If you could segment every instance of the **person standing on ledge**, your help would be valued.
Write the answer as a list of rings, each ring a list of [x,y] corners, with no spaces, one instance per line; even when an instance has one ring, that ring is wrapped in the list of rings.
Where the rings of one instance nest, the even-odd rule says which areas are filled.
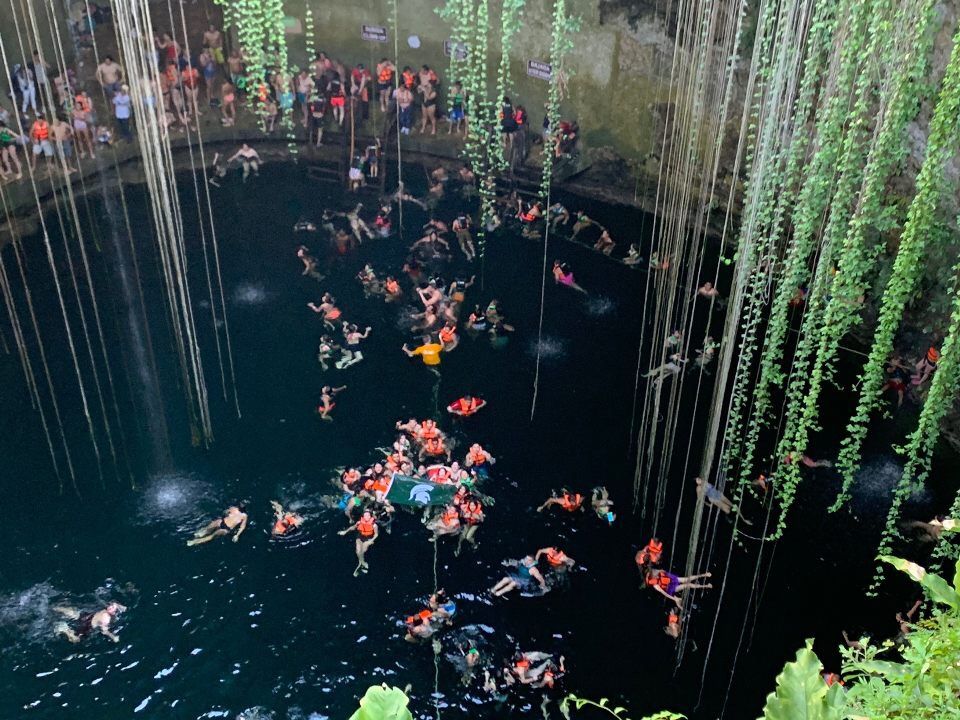
[[[128,85],[122,85],[119,90],[113,97],[112,102],[114,106],[115,117],[121,134],[126,142],[130,143],[133,138],[130,126],[131,103],[131,99],[128,93]]]
[[[405,85],[401,85],[394,91],[393,96],[397,104],[398,110],[398,123],[402,134],[409,135],[412,125],[412,109],[414,98],[413,93]]]

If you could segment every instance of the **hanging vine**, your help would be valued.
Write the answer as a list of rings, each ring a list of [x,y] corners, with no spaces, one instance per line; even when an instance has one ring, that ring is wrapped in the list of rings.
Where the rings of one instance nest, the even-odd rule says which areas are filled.
[[[954,44],[930,126],[925,159],[916,180],[916,193],[910,205],[891,275],[884,288],[874,341],[866,364],[860,376],[860,391],[857,407],[847,427],[847,436],[843,442],[836,466],[844,479],[844,487],[847,492],[860,466],[861,450],[870,417],[877,406],[884,377],[884,366],[893,349],[893,340],[900,325],[908,302],[913,297],[924,268],[922,260],[927,249],[927,241],[934,233],[938,218],[937,210],[941,198],[948,190],[944,171],[955,150],[955,139],[960,131],[960,32],[954,36]],[[913,455],[908,455],[908,463],[916,462]]]

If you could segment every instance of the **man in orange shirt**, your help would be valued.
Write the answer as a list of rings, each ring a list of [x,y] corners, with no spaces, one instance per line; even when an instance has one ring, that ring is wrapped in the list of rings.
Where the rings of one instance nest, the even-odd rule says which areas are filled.
[[[408,357],[420,356],[424,364],[431,367],[439,365],[441,361],[440,354],[443,350],[443,346],[439,343],[433,342],[429,335],[422,337],[422,344],[411,351],[405,343],[402,348]]]

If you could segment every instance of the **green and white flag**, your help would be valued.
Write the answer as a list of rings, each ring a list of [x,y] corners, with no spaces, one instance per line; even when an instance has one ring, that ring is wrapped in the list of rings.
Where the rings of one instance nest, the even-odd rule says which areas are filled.
[[[416,478],[394,473],[391,478],[386,494],[386,499],[393,504],[423,507],[430,505],[446,505],[450,504],[457,490],[456,486],[452,484],[437,484],[424,479]]]

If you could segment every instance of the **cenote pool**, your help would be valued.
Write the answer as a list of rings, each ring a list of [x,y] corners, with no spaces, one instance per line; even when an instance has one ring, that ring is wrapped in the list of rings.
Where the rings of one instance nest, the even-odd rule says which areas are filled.
[[[132,260],[113,240],[118,207],[112,191],[91,194],[81,207],[123,424],[117,473],[108,459],[101,480],[90,453],[57,303],[40,238],[25,239],[25,264],[77,470],[78,494],[68,480],[60,493],[15,353],[0,356],[2,399],[0,478],[5,550],[0,556],[0,718],[231,718],[255,706],[277,719],[347,718],[371,683],[410,684],[414,716],[503,718],[540,713],[541,691],[520,691],[498,703],[475,682],[465,687],[449,658],[457,630],[442,636],[442,653],[403,642],[402,618],[417,610],[437,582],[458,599],[457,629],[473,625],[490,663],[502,662],[517,648],[565,655],[568,672],[555,692],[610,698],[636,716],[667,708],[695,718],[755,718],[779,668],[807,638],[816,636],[821,657],[836,662],[840,630],[893,634],[893,614],[912,590],[892,580],[878,600],[864,597],[888,494],[900,473],[894,457],[875,452],[868,459],[850,511],[827,514],[839,480],[823,469],[808,474],[784,541],[768,547],[756,573],[758,544],[732,544],[722,604],[717,615],[732,528],[717,520],[713,591],[699,595],[682,664],[676,665],[674,642],[662,632],[665,607],[660,597],[641,589],[632,556],[649,536],[649,521],[632,509],[633,467],[630,431],[638,344],[641,331],[644,274],[561,238],[551,242],[547,257],[569,261],[588,297],[547,284],[542,339],[537,342],[543,257],[541,245],[504,230],[488,240],[481,281],[468,291],[466,308],[498,298],[515,331],[503,348],[466,334],[435,375],[400,351],[413,339],[400,307],[365,297],[355,274],[369,261],[380,273],[397,273],[427,214],[408,204],[404,209],[404,239],[371,240],[344,258],[324,252],[320,233],[307,237],[290,229],[302,216],[318,220],[324,207],[345,210],[353,199],[309,179],[304,166],[268,165],[245,186],[232,176],[213,195],[241,418],[222,396],[199,243],[191,244],[191,276],[216,438],[209,451],[192,447],[143,193],[127,192],[156,372],[140,362],[118,268]],[[433,415],[461,445],[480,441],[499,461],[483,491],[497,499],[478,535],[479,548],[454,558],[454,542],[440,541],[436,556],[418,516],[402,514],[369,552],[370,573],[354,579],[353,540],[335,534],[347,525],[342,513],[322,505],[338,467],[370,464],[394,438],[396,421]],[[484,592],[504,573],[500,562],[557,543],[579,563],[568,588],[541,597],[494,599]],[[360,364],[323,373],[315,357],[323,323],[305,305],[332,291],[348,320],[373,329]],[[55,604],[91,607],[110,597],[127,605],[116,645],[97,637],[75,646],[52,637]],[[550,491],[566,484],[583,492],[602,483],[617,503],[618,518],[610,528],[593,516],[534,512]],[[638,212],[563,195],[569,209],[584,208],[622,242],[639,241],[647,254],[651,221]],[[252,525],[239,541],[185,548],[190,533],[237,499],[247,500]],[[659,533],[681,569],[689,527],[682,513],[677,548],[669,546],[678,501],[695,502],[691,476],[672,476]],[[302,533],[284,543],[269,539],[271,499],[299,508],[308,520]],[[485,397],[491,405],[474,418],[454,421],[437,410],[467,391]],[[319,421],[314,410],[323,384],[344,385],[331,424]],[[303,276],[295,248],[304,241],[322,258],[323,283]],[[704,409],[685,396],[681,432],[702,426]],[[441,276],[479,272],[457,253]],[[838,388],[833,399],[838,428],[851,400]],[[536,414],[530,417],[537,350],[541,360]],[[187,238],[197,238],[196,207],[183,215]],[[817,451],[835,453],[830,427],[824,428]],[[59,257],[67,245],[53,222],[50,241]],[[449,222],[458,206],[448,199],[437,215]],[[878,448],[897,434],[893,426],[876,434]],[[8,273],[17,266],[9,247],[3,253]],[[372,216],[377,196],[360,196]],[[708,319],[719,336],[721,316]],[[934,499],[920,497],[918,513]]]

